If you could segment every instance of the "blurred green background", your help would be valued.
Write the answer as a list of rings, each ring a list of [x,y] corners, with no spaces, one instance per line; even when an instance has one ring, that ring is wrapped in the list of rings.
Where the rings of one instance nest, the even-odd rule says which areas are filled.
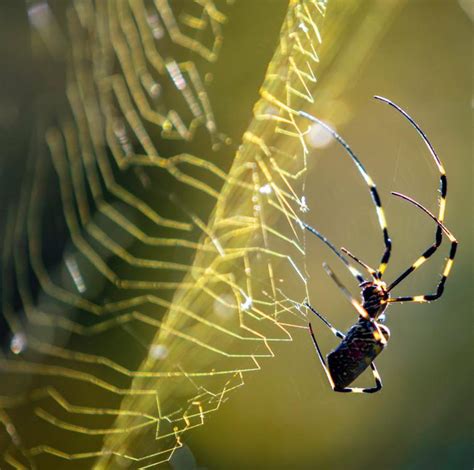
[[[446,167],[449,185],[446,224],[460,242],[459,254],[442,299],[432,304],[392,306],[386,322],[392,333],[390,344],[377,362],[385,387],[379,395],[339,395],[331,392],[306,331],[296,332],[292,343],[275,345],[276,358],[262,362],[262,371],[245,375],[245,386],[232,393],[229,400],[200,427],[183,436],[184,447],[171,461],[173,468],[244,469],[355,469],[373,467],[391,469],[462,469],[473,467],[472,428],[472,201],[472,3],[466,1],[418,0],[400,4],[384,28],[354,67],[338,66],[338,54],[325,66],[314,98],[325,103],[318,117],[332,122],[358,155],[379,187],[394,245],[392,261],[385,277],[391,280],[433,242],[434,223],[413,208],[389,195],[393,189],[408,194],[434,211],[439,177],[424,144],[405,120],[388,107],[371,99],[374,94],[386,96],[405,108],[426,132]],[[225,42],[210,92],[218,122],[234,144],[211,157],[227,170],[249,120],[263,75],[274,50],[287,2],[276,0],[241,0],[231,7],[233,15],[224,30]],[[35,116],[31,106],[38,96],[49,104],[49,93],[62,89],[64,77],[61,60],[46,68],[41,58],[32,59],[24,3],[6,0],[2,5],[4,44],[16,44],[3,50],[0,98],[2,232],[6,232],[8,207],[16,200]],[[383,250],[374,211],[361,177],[339,147],[333,144],[311,156],[305,195],[311,210],[306,219],[339,246],[345,246],[373,265]],[[326,259],[349,285],[354,286],[333,257],[317,240],[307,239],[311,301],[338,329],[345,330],[354,322],[355,314],[320,266]],[[409,295],[430,292],[436,284],[448,246],[444,244],[435,257],[397,288],[397,293]],[[325,352],[336,345],[334,338],[318,325],[317,334]],[[395,2],[372,2],[366,13],[392,9]],[[197,198],[192,209],[208,213],[211,207]],[[351,46],[349,32],[337,47],[341,54]],[[367,37],[378,21],[376,13],[371,21],[364,21]],[[358,27],[358,17],[348,21],[347,30]],[[343,8],[343,2],[330,2],[329,8]],[[323,45],[322,58],[326,49],[334,51],[334,44]],[[68,3],[53,2],[59,11]],[[177,151],[178,146],[168,148],[170,154]],[[187,5],[176,1],[177,9]]]

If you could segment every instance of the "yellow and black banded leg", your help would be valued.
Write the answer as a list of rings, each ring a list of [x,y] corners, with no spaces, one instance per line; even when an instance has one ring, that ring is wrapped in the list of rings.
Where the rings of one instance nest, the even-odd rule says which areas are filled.
[[[341,247],[341,251],[346,254],[350,257],[356,262],[366,269],[366,270],[373,278],[377,278],[377,272],[372,268],[364,262],[351,253],[351,252],[344,247]]]
[[[420,204],[407,196],[399,193],[392,193],[395,195],[413,204],[419,208],[432,218],[437,223],[439,228],[446,234],[451,242],[450,252],[440,280],[437,286],[435,293],[423,295],[398,297],[394,298],[389,298],[387,302],[429,302],[438,299],[443,293],[445,284],[453,265],[457,249],[458,242],[448,229],[444,225],[444,224]],[[432,247],[430,247],[413,265],[400,276],[389,286],[388,291],[395,285],[424,263],[433,253]]]
[[[426,135],[423,131],[410,115],[399,106],[388,99],[380,96],[374,96],[374,98],[389,105],[403,115],[415,129],[419,135],[420,135],[434,160],[440,174],[439,203],[438,215],[437,220],[443,225],[446,205],[447,187],[447,179],[445,171],[440,159]],[[421,256],[413,265],[391,284],[388,290],[394,287],[413,271],[422,264],[431,256],[432,256],[439,246],[440,246],[442,238],[442,229],[441,224],[437,226],[435,236],[435,241]]]
[[[370,320],[370,317],[368,313],[360,302],[352,296],[352,295],[335,274],[329,266],[325,263],[322,264],[326,272],[336,284],[340,289],[361,317],[367,320]],[[381,342],[384,346],[387,342],[384,336],[377,323],[374,323],[375,330],[374,331],[374,339]]]
[[[359,314],[364,318],[368,320],[370,318],[368,314],[357,299],[354,298],[350,292],[344,285],[331,269],[327,263],[323,263],[323,267],[328,275],[335,283],[343,293],[349,301],[355,308]]]
[[[314,334],[311,323],[309,323],[309,331],[314,345],[322,366],[326,374],[329,383],[333,391],[345,393],[376,393],[382,389],[382,383],[381,378],[373,361],[370,365],[375,381],[375,387],[364,388],[354,387],[337,388],[331,375]],[[341,334],[344,339],[344,335],[336,330],[318,313],[308,304],[306,304],[326,325],[330,326],[331,330],[334,330]]]
[[[380,278],[384,272],[388,263],[390,257],[392,244],[388,231],[385,215],[382,206],[381,200],[374,182],[367,172],[364,166],[349,146],[339,134],[322,121],[311,115],[300,110],[299,115],[307,119],[320,125],[335,138],[336,141],[344,148],[351,158],[364,179],[364,180],[369,188],[372,199],[375,206],[379,224],[382,231],[385,248],[377,273],[377,277]]]
[[[429,259],[437,250],[441,244],[442,240],[441,229],[436,231],[436,238],[434,243],[407,269],[400,275],[388,286],[387,291],[389,292],[408,276],[417,269]],[[391,193],[397,195],[399,193]]]
[[[314,235],[326,244],[333,252],[343,263],[346,267],[357,280],[360,283],[366,281],[359,271],[352,266],[349,262],[329,240],[319,232],[317,230],[303,222],[301,222],[304,228]]]

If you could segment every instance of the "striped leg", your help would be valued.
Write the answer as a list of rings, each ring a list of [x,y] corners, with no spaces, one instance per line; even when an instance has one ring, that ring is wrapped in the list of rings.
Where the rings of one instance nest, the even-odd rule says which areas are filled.
[[[358,300],[354,298],[347,288],[346,288],[335,274],[327,264],[323,262],[323,266],[326,272],[341,290],[349,301],[353,306],[361,317],[367,320],[370,320],[370,316],[363,306]],[[375,328],[374,335],[374,339],[381,342],[384,345],[388,342],[376,322],[373,323]]]
[[[347,387],[340,389],[336,387],[321,351],[314,334],[311,323],[309,325],[309,331],[314,345],[322,366],[325,372],[328,379],[330,385],[333,391],[347,393],[376,393],[382,389],[382,382],[379,374],[374,363],[369,364],[375,380],[375,387],[365,388],[351,387],[353,388]],[[308,307],[325,323],[329,326],[330,324],[319,314],[307,304]],[[329,327],[333,330],[332,326]]]
[[[358,270],[353,267],[349,262],[337,249],[328,239],[315,229],[303,222],[301,222],[304,228],[305,228],[311,233],[317,237],[327,245],[338,257],[343,263],[346,267],[351,273],[358,281],[360,283],[364,282],[365,280]]]
[[[325,263],[323,263],[323,267],[327,273],[343,293],[349,301],[356,309],[361,316],[366,319],[370,319],[368,314],[357,299],[355,299],[347,288],[343,284],[328,265]]]
[[[444,219],[446,205],[447,187],[447,179],[444,168],[438,156],[426,135],[410,115],[397,105],[388,99],[380,96],[374,96],[374,98],[389,105],[403,115],[416,130],[423,140],[435,162],[440,174],[439,205],[438,215],[437,219],[442,225],[438,224],[435,235],[435,241],[418,259],[414,264],[403,273],[389,286],[388,291],[392,289],[406,277],[425,262],[428,258],[434,254],[440,245],[442,240],[442,226]]]
[[[351,253],[350,251],[343,247],[341,247],[341,251],[346,254],[359,264],[364,267],[367,271],[373,278],[377,278],[377,272],[372,268],[364,262]]]
[[[440,280],[437,286],[436,292],[432,294],[392,298],[388,298],[388,302],[428,302],[438,299],[443,294],[444,286],[452,267],[457,249],[458,242],[448,229],[444,225],[444,224],[420,204],[407,196],[399,193],[392,193],[395,195],[413,204],[430,216],[437,223],[439,228],[446,234],[451,242],[451,247],[449,255]],[[423,255],[414,262],[412,266],[401,275],[389,288],[389,290],[401,280],[422,265],[434,252],[433,247],[430,247]]]
[[[389,292],[409,275],[423,264],[436,252],[442,241],[441,230],[436,230],[436,238],[434,243],[407,269],[392,282],[388,287],[387,291]]]
[[[299,115],[307,119],[320,125],[335,138],[338,143],[343,147],[352,159],[363,178],[369,188],[372,199],[375,206],[380,227],[382,231],[384,240],[385,248],[377,273],[377,277],[380,278],[385,270],[390,257],[392,243],[388,233],[388,230],[385,216],[380,198],[375,184],[363,165],[347,143],[342,138],[342,137],[326,124],[310,114],[300,111]]]

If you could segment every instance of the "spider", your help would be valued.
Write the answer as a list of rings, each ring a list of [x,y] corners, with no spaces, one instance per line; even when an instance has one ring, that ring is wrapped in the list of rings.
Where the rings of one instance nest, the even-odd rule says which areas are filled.
[[[440,298],[443,293],[446,280],[452,267],[457,248],[458,242],[443,223],[446,208],[447,180],[444,168],[431,143],[416,122],[400,107],[387,98],[376,96],[374,98],[391,106],[404,116],[416,130],[428,148],[440,173],[440,193],[437,217],[420,204],[408,196],[395,192],[391,193],[414,205],[437,223],[434,243],[428,247],[414,263],[387,286],[382,277],[390,258],[392,244],[388,231],[386,220],[379,195],[375,184],[360,161],[345,141],[332,129],[320,120],[302,110],[299,115],[319,124],[328,131],[350,156],[367,184],[375,207],[385,246],[378,269],[374,269],[358,258],[345,248],[338,249],[325,237],[312,227],[302,222],[302,226],[326,244],[338,257],[359,283],[361,290],[361,301],[356,300],[325,262],[323,266],[326,272],[352,304],[358,314],[357,322],[344,334],[332,326],[327,319],[306,301],[304,305],[322,321],[342,342],[324,358],[315,336],[310,322],[309,331],[317,353],[332,389],[337,392],[374,393],[382,390],[382,382],[374,362],[375,358],[383,351],[390,337],[390,330],[382,323],[386,320],[384,313],[390,303],[401,302],[429,302]],[[423,264],[436,252],[442,241],[443,231],[451,242],[450,252],[435,293],[423,295],[396,297],[390,297],[391,290]],[[368,388],[348,387],[370,366],[375,382],[375,386]],[[370,277],[369,281],[352,265],[344,254],[363,267]]]

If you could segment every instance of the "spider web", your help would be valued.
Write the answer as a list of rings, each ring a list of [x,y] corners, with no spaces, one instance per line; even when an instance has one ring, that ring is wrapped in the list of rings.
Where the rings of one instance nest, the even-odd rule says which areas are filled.
[[[280,41],[267,70],[251,120],[228,172],[211,155],[230,142],[219,130],[207,90],[208,66],[218,60],[228,5],[210,0],[197,0],[174,4],[168,0],[76,1],[67,8],[64,19],[71,47],[63,46],[58,25],[45,3],[32,3],[29,12],[31,22],[52,56],[63,54],[69,57],[65,82],[67,106],[55,111],[55,122],[37,130],[37,138],[46,143],[45,152],[31,155],[17,206],[9,208],[2,250],[2,310],[10,336],[9,349],[0,356],[0,409],[2,465],[16,468],[95,465],[99,468],[132,467],[148,468],[169,460],[182,443],[182,433],[204,423],[208,414],[218,409],[232,391],[244,384],[245,373],[260,370],[262,360],[273,356],[272,344],[291,341],[291,329],[305,327],[304,314],[290,298],[301,300],[308,297],[304,236],[299,220],[307,209],[304,197],[308,124],[298,117],[298,110],[313,105],[326,0],[291,1],[280,33]],[[208,139],[208,155],[195,155],[191,143]],[[67,241],[54,243],[58,233]]]

